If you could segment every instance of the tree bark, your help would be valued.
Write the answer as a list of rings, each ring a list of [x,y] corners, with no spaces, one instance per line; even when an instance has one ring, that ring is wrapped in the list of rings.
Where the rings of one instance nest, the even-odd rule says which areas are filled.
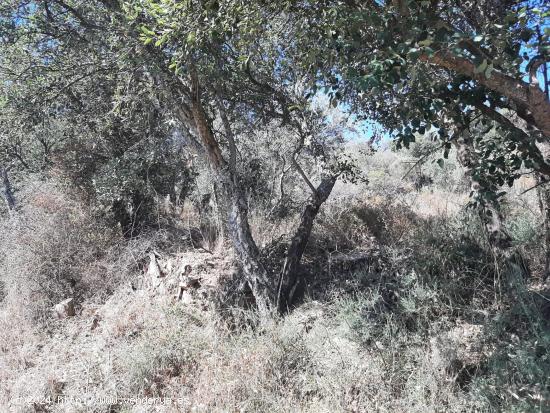
[[[537,178],[539,186],[538,186],[537,190],[540,202],[540,206],[543,219],[543,228],[545,247],[544,277],[546,278],[550,277],[550,182],[550,176],[539,174]],[[544,157],[550,156],[550,144],[544,143],[538,145]]]
[[[9,181],[8,171],[6,167],[0,166],[0,178],[2,181],[2,195],[5,201],[9,212],[12,213],[15,209],[15,204],[16,204],[10,180]]]
[[[442,50],[431,56],[424,55],[420,58],[427,62],[456,72],[469,77],[489,89],[497,92],[508,98],[518,106],[527,109],[533,118],[534,124],[547,138],[550,138],[550,103],[547,98],[545,93],[538,86],[538,84],[530,84],[507,75],[495,70],[491,72],[491,76],[486,76],[485,73],[475,73],[476,66],[470,60],[455,56],[450,52]]]
[[[489,245],[499,251],[504,252],[510,249],[512,245],[512,238],[506,231],[504,227],[503,218],[497,201],[485,198],[480,201],[479,209],[479,213],[488,235]],[[496,193],[496,188],[487,188],[485,184],[478,179],[475,174],[475,170],[478,162],[475,155],[473,145],[473,141],[468,130],[466,128],[455,141],[455,145],[457,149],[457,155],[459,162],[465,170],[465,174],[471,182],[471,190],[477,192],[481,190]]]
[[[328,199],[337,179],[337,176],[326,176],[322,180],[318,187],[309,199],[301,215],[299,224],[287,250],[286,256],[281,273],[278,291],[278,307],[280,312],[285,312],[292,303],[299,283],[303,281],[299,270],[301,260],[310,237],[314,221],[319,211],[322,204]]]
[[[537,188],[539,197],[541,210],[543,219],[543,230],[545,247],[544,250],[544,277],[546,278],[550,277],[550,187],[548,183],[542,185]],[[539,176],[539,182],[546,179]]]
[[[197,73],[192,72],[191,77],[192,84],[191,109],[197,133],[206,151],[212,171],[217,179],[222,195],[221,204],[228,217],[228,230],[237,258],[241,264],[242,270],[256,300],[256,304],[261,313],[265,315],[274,311],[275,295],[272,281],[259,259],[259,251],[251,233],[248,220],[248,208],[244,192],[239,186],[234,167],[225,160],[220,147],[215,137],[200,100],[200,91]]]

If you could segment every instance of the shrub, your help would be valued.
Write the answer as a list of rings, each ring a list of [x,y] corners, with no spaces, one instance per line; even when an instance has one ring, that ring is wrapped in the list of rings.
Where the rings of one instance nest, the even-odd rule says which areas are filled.
[[[28,189],[20,203],[24,205],[15,217],[4,221],[2,225],[4,229],[0,238],[0,274],[6,290],[6,300],[17,300],[20,304],[20,308],[35,320],[46,321],[52,315],[51,306],[68,297],[74,297],[77,304],[92,297],[100,299],[111,293],[121,280],[127,277],[130,269],[121,252],[121,238],[116,228],[110,228],[94,218],[93,212],[80,201],[78,194],[70,192],[51,182],[41,183],[37,182]]]

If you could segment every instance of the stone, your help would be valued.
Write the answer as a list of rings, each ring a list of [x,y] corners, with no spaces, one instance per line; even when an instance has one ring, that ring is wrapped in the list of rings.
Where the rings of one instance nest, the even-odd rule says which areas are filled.
[[[193,296],[187,291],[183,291],[180,295],[179,300],[184,304],[188,305],[192,303],[193,301]]]
[[[100,318],[101,317],[97,316],[98,315],[94,316],[91,323],[90,330],[94,330],[99,326]]]
[[[54,310],[56,314],[59,319],[62,319],[75,316],[76,312],[75,314],[74,300],[73,298],[69,298],[65,300],[56,305],[55,304]]]
[[[150,278],[155,279],[162,277],[162,273],[159,266],[157,259],[154,253],[149,253],[150,262],[147,273]]]
[[[199,288],[200,286],[200,278],[191,277],[187,276],[182,279],[180,283],[180,287],[186,290],[190,289]]]

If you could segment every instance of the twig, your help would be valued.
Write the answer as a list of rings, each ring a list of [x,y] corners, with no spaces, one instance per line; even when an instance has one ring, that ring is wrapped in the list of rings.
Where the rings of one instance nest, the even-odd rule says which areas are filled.
[[[521,196],[530,191],[537,188],[537,187],[541,186],[550,182],[550,180],[543,180],[532,187],[526,190],[519,194],[519,196]]]
[[[409,175],[411,171],[415,168],[427,158],[432,155],[436,152],[441,149],[446,145],[444,144],[442,145],[437,147],[431,151],[424,155],[417,161],[412,166],[401,179],[402,180],[403,180]]]

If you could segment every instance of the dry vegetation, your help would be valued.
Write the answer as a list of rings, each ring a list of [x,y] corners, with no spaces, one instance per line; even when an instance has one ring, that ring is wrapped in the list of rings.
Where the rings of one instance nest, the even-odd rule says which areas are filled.
[[[407,165],[400,162],[407,157],[384,151],[363,160],[371,182],[367,189],[340,183],[318,220],[303,264],[310,274],[304,301],[286,316],[261,325],[254,322],[255,312],[230,300],[236,268],[224,242],[214,240],[217,224],[199,226],[199,214],[189,204],[178,215],[179,227],[159,227],[131,240],[123,240],[116,229],[99,220],[78,194],[51,181],[28,187],[20,213],[4,221],[0,249],[0,271],[3,292],[0,307],[0,411],[19,412],[241,411],[246,412],[448,412],[547,411],[549,400],[550,337],[548,327],[550,301],[540,278],[539,215],[533,195],[519,197],[512,190],[508,196],[509,228],[517,245],[526,252],[534,279],[522,280],[507,268],[496,268],[476,215],[467,209],[460,169],[450,163],[443,171],[428,164],[423,171],[435,181],[423,189],[414,190],[415,175],[402,181]],[[293,222],[261,222],[262,211],[254,211],[254,229],[266,250],[276,250],[279,230]],[[199,282],[182,301],[176,300],[178,266],[190,264]],[[52,306],[69,295],[75,298],[77,316],[62,320],[53,318]],[[149,406],[122,401],[133,397],[178,399],[179,406]],[[163,277],[152,281],[147,270],[151,251],[157,258]],[[394,164],[390,172],[380,166]]]
[[[550,412],[550,4],[545,0],[412,1],[296,0],[0,0],[0,412],[404,412]]]

